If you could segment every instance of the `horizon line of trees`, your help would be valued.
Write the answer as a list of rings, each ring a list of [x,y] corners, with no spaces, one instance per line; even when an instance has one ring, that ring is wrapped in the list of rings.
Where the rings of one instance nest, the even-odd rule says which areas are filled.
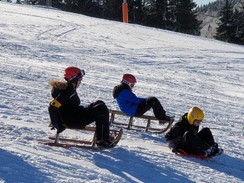
[[[195,35],[200,35],[200,26],[202,22],[197,20],[197,12],[216,11],[220,10],[220,21],[214,38],[223,41],[244,45],[244,0],[219,0],[200,7],[197,7],[196,3],[191,0],[127,0],[129,11],[128,9],[129,22],[146,26],[154,27],[172,31]],[[86,15],[94,17],[108,19],[118,21],[122,21],[122,6],[123,0],[23,0],[25,4],[32,4],[45,5],[51,1],[51,5],[62,10]],[[22,0],[17,0],[17,3],[21,3]]]
[[[141,25],[159,28],[193,35],[200,35],[200,24],[202,23],[197,20],[196,3],[191,0],[127,0],[128,6],[128,11],[129,23],[139,24]],[[52,7],[58,8],[62,10],[76,13],[83,14],[94,17],[101,18],[118,21],[122,21],[122,6],[123,0],[52,0]],[[25,4],[31,4],[46,5],[48,0],[24,0]],[[22,2],[23,0],[17,0]]]

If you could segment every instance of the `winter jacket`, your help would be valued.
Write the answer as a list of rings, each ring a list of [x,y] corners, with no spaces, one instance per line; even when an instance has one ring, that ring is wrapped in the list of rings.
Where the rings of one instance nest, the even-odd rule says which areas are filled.
[[[182,116],[182,117],[179,122],[177,122],[165,136],[167,140],[169,143],[169,147],[174,151],[177,149],[182,149],[188,153],[191,154],[199,155],[203,155],[207,149],[208,149],[213,145],[218,143],[215,143],[211,132],[209,128],[204,128],[200,131],[198,133],[199,127],[199,126],[190,125],[187,119],[187,113]]]
[[[91,122],[96,122],[96,137],[97,141],[102,140],[109,140],[109,113],[108,109],[106,105],[103,101],[99,100],[95,102],[91,103],[85,107],[80,105],[80,100],[76,91],[72,84],[60,81],[52,81],[50,84],[52,88],[52,95],[53,99],[50,101],[49,108],[49,112],[51,120],[53,127],[57,129],[57,133],[61,133],[65,128],[65,127],[77,129],[82,129],[87,125],[93,123]]]
[[[75,118],[80,112],[84,107],[80,105],[80,100],[78,95],[74,87],[69,83],[61,81],[51,81],[50,84],[52,88],[51,94],[53,98],[50,102],[49,106],[49,110],[52,123],[63,123],[68,124],[72,122],[70,121],[77,121]],[[58,113],[59,117],[54,116]]]
[[[119,107],[122,112],[129,116],[135,116],[137,108],[139,103],[145,100],[144,98],[140,98],[135,95],[132,91],[129,86],[125,84],[120,84],[122,85],[115,86],[113,92],[113,96],[116,100],[117,103]]]
[[[189,139],[186,141],[185,135],[192,137],[192,141],[194,139],[197,139],[193,141],[196,142],[200,141],[197,136],[198,130],[199,130],[199,126],[197,127],[193,125],[189,124],[188,120],[187,119],[187,113],[185,113],[180,119],[170,130],[166,135],[165,137],[166,139],[169,143],[169,147],[172,149],[183,149],[189,153],[195,151],[187,144],[191,144],[192,143],[190,138],[186,138]],[[190,141],[188,141],[188,140],[190,139]]]
[[[198,133],[199,127],[199,126],[197,127],[193,125],[189,124],[188,120],[187,119],[187,113],[185,113],[180,119],[170,130],[166,135],[165,138],[166,136],[167,141],[175,139],[179,138],[177,139],[179,139],[186,133],[184,132],[189,132],[195,135]]]

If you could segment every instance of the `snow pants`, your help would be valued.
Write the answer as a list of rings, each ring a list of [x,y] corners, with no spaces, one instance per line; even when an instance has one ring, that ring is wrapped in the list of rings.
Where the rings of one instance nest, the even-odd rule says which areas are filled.
[[[70,116],[65,118],[66,119],[62,118],[62,113],[54,113],[49,107],[49,112],[51,119],[51,120],[53,124],[55,117],[56,119],[55,114],[59,114],[59,124],[64,124],[64,126],[68,128],[81,129],[95,121],[96,127],[96,136],[97,140],[108,140],[109,138],[109,111],[106,105],[103,101],[99,100],[93,103],[92,103],[86,107],[81,106],[78,108],[74,109],[74,110]]]
[[[181,143],[181,145],[182,149],[186,150],[186,152],[195,154],[200,155],[202,155],[203,151],[204,151],[210,148],[214,143],[214,139],[212,133],[209,128],[204,128],[196,134],[194,134],[191,132],[186,132],[183,136]]]
[[[152,108],[153,110],[153,112],[155,116],[158,120],[164,119],[165,117],[165,113],[166,113],[164,109],[159,101],[156,97],[150,97],[148,98],[144,101],[139,103],[138,106],[136,113],[136,116],[140,116],[144,114],[146,112]]]

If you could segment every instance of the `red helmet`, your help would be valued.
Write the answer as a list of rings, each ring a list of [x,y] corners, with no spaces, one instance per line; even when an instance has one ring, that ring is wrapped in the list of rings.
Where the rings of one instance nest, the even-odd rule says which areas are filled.
[[[81,78],[85,75],[85,71],[83,70],[78,69],[80,68],[74,67],[69,67],[65,69],[64,74],[64,79],[69,82],[74,82],[79,81],[77,80]]]
[[[134,76],[131,74],[124,74],[122,78],[121,83],[125,83],[126,84],[132,88],[137,81],[136,80],[135,76]]]

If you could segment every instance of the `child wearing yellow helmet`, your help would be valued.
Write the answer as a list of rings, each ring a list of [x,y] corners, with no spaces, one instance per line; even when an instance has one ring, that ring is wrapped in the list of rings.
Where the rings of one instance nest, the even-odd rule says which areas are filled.
[[[193,125],[193,124],[195,120],[202,121],[204,118],[204,114],[202,110],[200,108],[196,107],[192,107],[188,112],[187,115],[187,119],[190,124]]]
[[[202,155],[206,157],[213,156],[221,153],[223,150],[218,148],[218,145],[214,140],[212,133],[209,128],[202,128],[199,132],[199,127],[201,123],[204,118],[204,112],[199,108],[195,106],[188,111],[188,112],[183,115],[180,119],[170,130],[166,135],[166,139],[169,143],[169,147],[173,150],[171,151],[176,153],[180,149],[184,151],[189,154],[198,155]]]

